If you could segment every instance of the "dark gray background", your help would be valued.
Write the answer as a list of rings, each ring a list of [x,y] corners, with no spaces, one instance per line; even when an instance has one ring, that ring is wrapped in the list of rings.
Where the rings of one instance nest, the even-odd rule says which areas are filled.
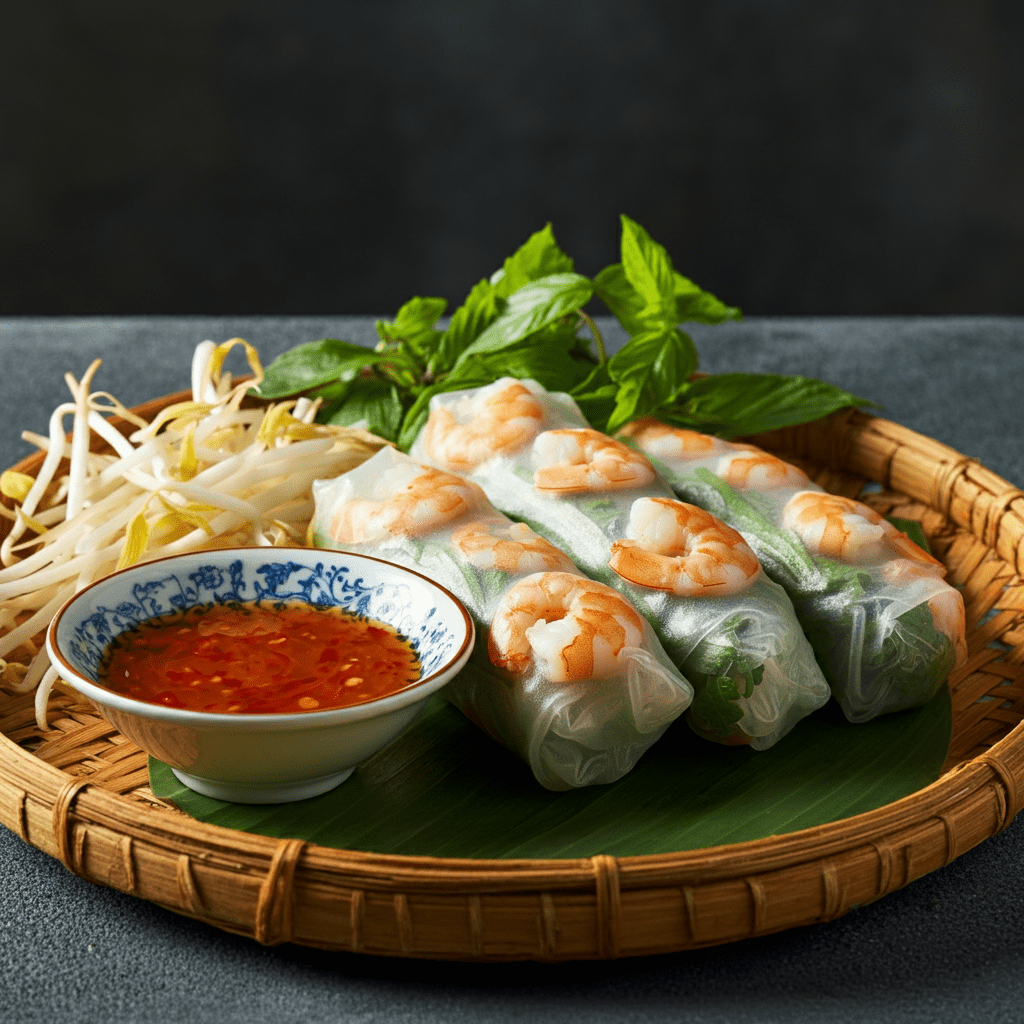
[[[160,312],[362,313],[391,311],[412,294],[439,294],[454,302],[548,220],[583,274],[616,259],[619,213],[629,213],[666,245],[681,271],[749,313],[1024,313],[1024,6],[1017,0],[562,0],[262,0],[182,0],[160,5],[126,0],[4,0],[0,11],[0,312],[17,314]]]
[[[1024,1018],[1024,917],[1024,815],[1006,831],[905,888],[835,921],[702,951],[611,962],[551,964],[452,964],[327,953],[297,946],[264,948],[119,892],[90,884],[0,826],[0,1020],[31,1024],[305,1024],[309,1021],[379,1024],[799,1024],[1017,1024]],[[852,318],[759,318],[694,331],[705,369],[747,369],[819,376],[886,406],[884,415],[974,456],[1017,486],[1024,485],[1024,430],[1020,423],[1024,369],[1024,317]],[[81,374],[96,356],[105,360],[93,383],[132,404],[188,387],[190,352],[199,341],[243,335],[268,359],[293,345],[325,334],[368,343],[375,338],[372,317],[237,317],[0,319],[0,346],[5,360],[0,382],[0,466],[8,466],[31,449],[18,439],[21,429],[44,430],[53,406],[68,399],[63,372]]]

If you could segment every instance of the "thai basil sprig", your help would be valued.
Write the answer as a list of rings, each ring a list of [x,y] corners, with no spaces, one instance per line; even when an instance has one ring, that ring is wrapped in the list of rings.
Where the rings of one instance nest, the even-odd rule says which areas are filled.
[[[436,393],[482,386],[504,376],[535,379],[547,389],[571,393],[595,428],[613,432],[637,416],[656,415],[672,423],[733,437],[813,420],[845,406],[872,404],[825,382],[801,377],[737,373],[695,378],[700,361],[692,338],[680,328],[685,323],[717,324],[740,318],[740,312],[676,272],[667,253],[640,225],[622,216],[621,261],[603,269],[592,281],[576,272],[572,259],[559,248],[550,225],[532,235],[490,278],[480,280],[442,328],[439,324],[449,305],[442,297],[414,297],[403,305],[392,320],[376,322],[380,343],[373,349],[330,337],[299,346],[280,356],[268,368],[257,394],[273,399],[302,394],[321,397],[320,421],[340,424],[365,423],[369,429],[407,449],[426,420],[430,398]],[[614,315],[630,338],[626,344],[609,358],[594,319],[586,310],[596,298]]]

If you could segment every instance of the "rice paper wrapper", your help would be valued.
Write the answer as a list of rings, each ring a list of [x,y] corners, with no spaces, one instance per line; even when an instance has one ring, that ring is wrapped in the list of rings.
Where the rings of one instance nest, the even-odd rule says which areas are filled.
[[[544,431],[586,427],[586,420],[568,395],[547,392],[533,381],[521,381],[544,411],[529,442],[516,450],[486,457],[466,470],[466,475],[481,486],[496,508],[529,526],[567,553],[585,573],[625,594],[652,626],[668,655],[695,687],[696,695],[688,720],[697,733],[717,742],[748,743],[757,750],[771,747],[801,719],[827,702],[831,693],[784,590],[760,573],[746,591],[725,597],[684,597],[628,582],[608,566],[612,543],[625,538],[631,510],[638,498],[676,498],[671,486],[658,475],[629,488],[567,493],[540,490],[533,485],[539,461],[536,438]],[[504,383],[500,381],[488,387],[434,396],[430,410],[445,409],[456,422]],[[434,458],[438,448],[428,443],[425,429],[410,450],[419,462],[450,469],[447,459]]]
[[[540,784],[553,791],[614,782],[624,776],[692,701],[692,688],[679,686],[679,677],[649,627],[643,645],[622,650],[619,660],[624,669],[616,675],[579,682],[555,682],[535,664],[527,672],[514,674],[495,669],[479,646],[469,664],[444,690],[444,696],[489,735],[528,762]]]
[[[625,775],[692,702],[693,689],[669,658],[645,622],[642,641],[619,652],[615,675],[556,683],[538,659],[516,673],[490,663],[487,646],[490,624],[509,589],[526,578],[553,568],[527,552],[512,569],[488,568],[489,552],[466,542],[468,533],[477,538],[476,523],[502,531],[511,527],[516,538],[529,533],[495,510],[481,492],[448,517],[429,508],[395,511],[422,466],[394,449],[384,448],[360,466],[334,479],[314,483],[315,510],[309,536],[314,545],[372,555],[421,572],[451,591],[463,602],[477,627],[477,644],[468,666],[440,692],[485,732],[526,761],[541,784],[552,791],[613,782]],[[552,571],[569,572],[590,584],[565,555]],[[374,518],[378,505],[383,510],[380,520],[388,529],[377,529]]]
[[[792,466],[787,474],[772,456],[757,460],[758,449],[708,437],[705,450],[687,458],[671,456],[669,434],[639,445],[681,498],[706,509],[738,531],[757,555],[766,573],[784,587],[835,696],[849,722],[862,723],[882,714],[911,709],[927,702],[945,683],[951,671],[966,658],[962,597],[943,580],[941,567],[928,565],[916,557],[906,557],[908,539],[891,531],[849,560],[813,553],[798,534],[784,525],[785,510],[792,500],[803,493],[826,493]],[[743,487],[742,472],[748,454],[761,464]]]
[[[690,724],[704,737],[720,742],[734,742],[748,735],[752,749],[769,749],[804,717],[826,704],[831,693],[784,589],[761,572],[747,589],[728,597],[709,597],[688,601],[663,592],[645,591],[642,595],[646,608],[663,625],[662,630],[670,639],[665,648],[686,673],[698,694],[689,713]]]

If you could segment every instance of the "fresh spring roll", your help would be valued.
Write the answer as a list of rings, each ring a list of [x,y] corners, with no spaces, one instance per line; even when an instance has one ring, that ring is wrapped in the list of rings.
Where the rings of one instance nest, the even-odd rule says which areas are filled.
[[[662,649],[651,627],[619,593],[585,577],[565,554],[524,525],[514,523],[494,509],[479,486],[463,478],[423,466],[392,448],[384,448],[363,464],[335,479],[314,483],[315,510],[310,529],[312,544],[368,554],[414,569],[444,586],[461,599],[477,625],[477,644],[469,664],[441,693],[484,731],[527,761],[539,783],[552,791],[613,782],[630,771],[642,755],[690,705],[694,691]]]
[[[569,395],[548,392],[533,381],[504,378],[486,387],[437,395],[432,399],[429,420],[412,448],[414,459],[466,475],[481,486],[498,509],[531,527],[566,552],[590,576],[624,593],[652,624],[670,657],[695,687],[696,695],[687,717],[696,733],[720,743],[748,743],[756,749],[770,748],[802,718],[828,701],[829,691],[783,589],[762,574],[756,558],[736,532],[695,507],[679,502],[645,457],[590,427]]]
[[[863,723],[881,714],[913,708],[927,702],[966,659],[964,606],[960,593],[943,581],[944,566],[865,504],[825,492],[797,468],[757,448],[643,419],[629,424],[618,435],[649,457],[679,496],[708,510],[740,532],[759,558],[766,573],[785,587],[839,704],[850,722]]]

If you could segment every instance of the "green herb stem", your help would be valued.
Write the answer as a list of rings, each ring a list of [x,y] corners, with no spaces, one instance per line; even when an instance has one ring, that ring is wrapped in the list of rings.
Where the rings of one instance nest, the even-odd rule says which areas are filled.
[[[600,331],[594,319],[582,310],[579,310],[580,323],[586,325],[593,337],[598,353],[598,364],[605,364],[608,360],[607,351]]]

